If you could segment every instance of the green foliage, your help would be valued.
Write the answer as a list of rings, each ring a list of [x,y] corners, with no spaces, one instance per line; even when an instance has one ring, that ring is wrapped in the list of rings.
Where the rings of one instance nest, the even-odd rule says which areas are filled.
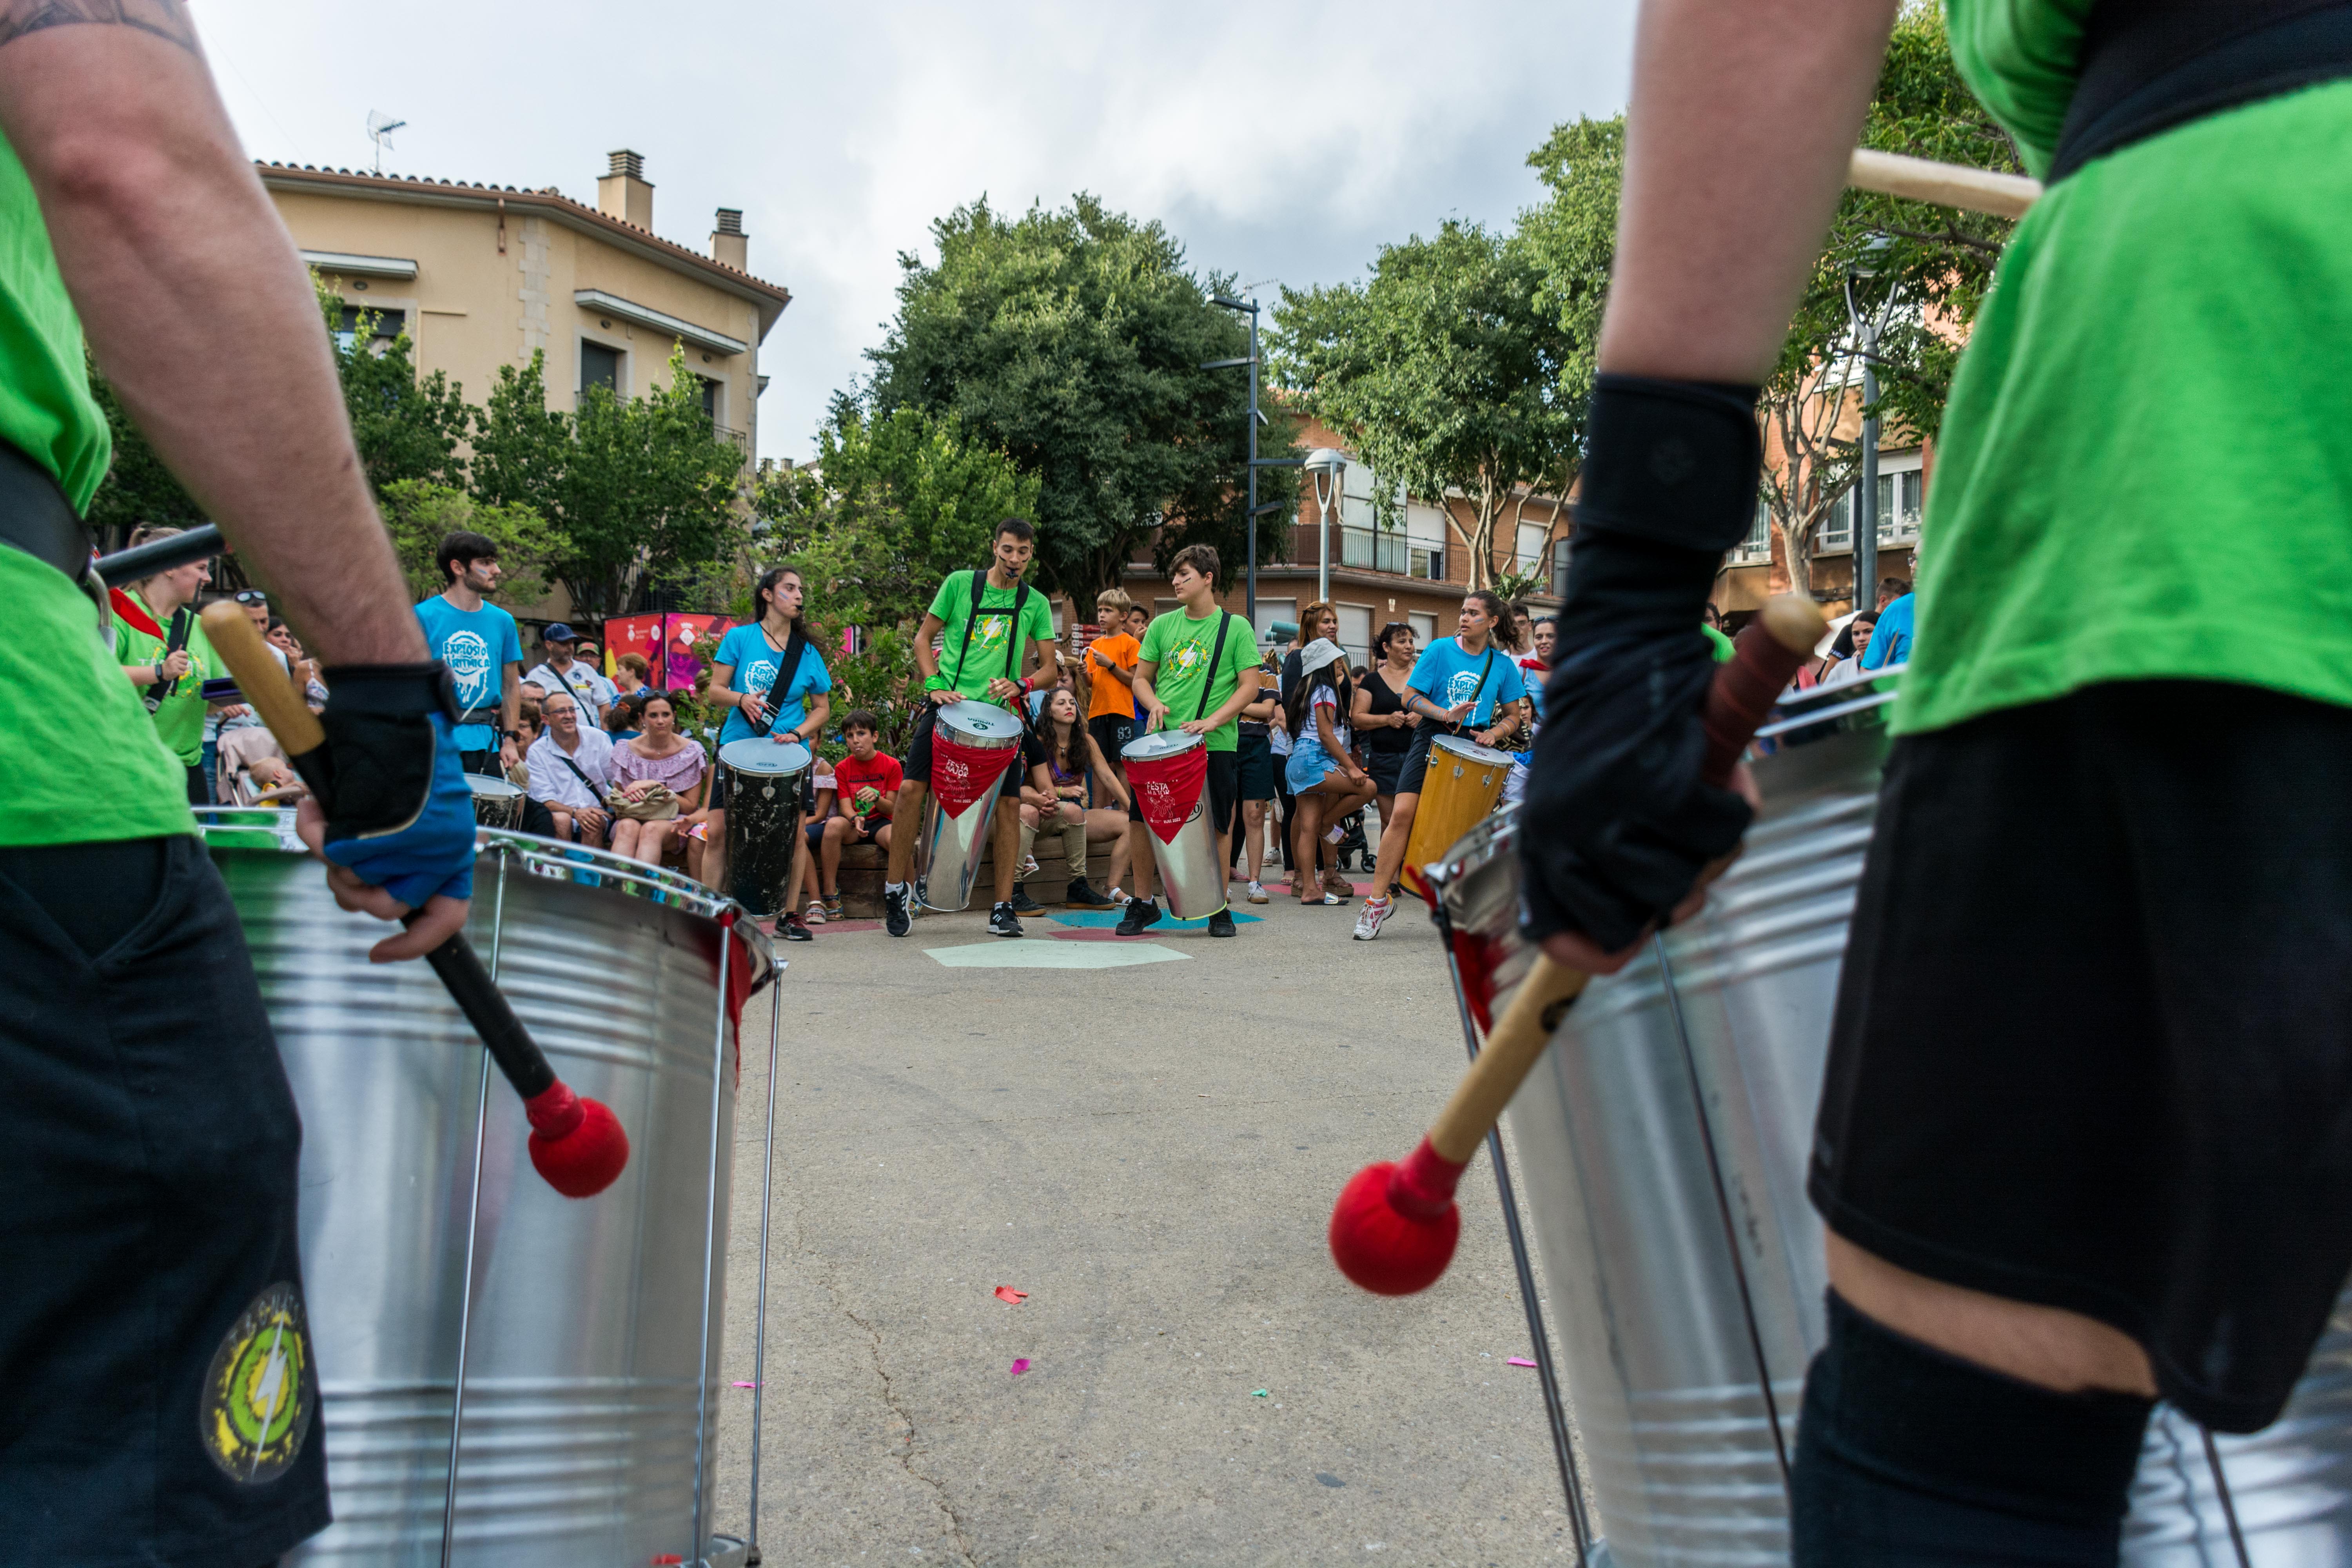
[[[108,423],[114,447],[110,468],[92,498],[87,521],[103,531],[100,541],[111,549],[126,544],[131,529],[142,523],[193,528],[210,521],[193,498],[189,496],[130,418],[115,392],[91,362],[89,367],[89,387]]]
[[[1471,527],[1448,507],[1449,525],[1469,552],[1473,586],[1492,581],[1496,528],[1521,486],[1562,495],[1574,474],[1583,419],[1583,398],[1570,390],[1575,360],[1591,356],[1539,298],[1546,279],[1536,248],[1475,225],[1447,221],[1434,236],[1383,247],[1366,282],[1283,292],[1276,342],[1277,367],[1305,409],[1351,437],[1360,456],[1381,479],[1429,499],[1458,489],[1474,510]]]
[[[476,496],[494,505],[527,507],[547,521],[558,541],[550,564],[583,617],[625,613],[643,586],[704,569],[742,542],[739,507],[742,454],[703,415],[698,388],[679,348],[668,360],[668,384],[625,403],[602,387],[588,388],[576,413],[568,416],[546,408],[543,355],[535,353],[528,367],[504,366],[476,426],[474,471]]]
[[[525,506],[482,503],[466,492],[427,480],[404,479],[386,486],[378,499],[413,599],[418,600],[444,591],[447,584],[434,555],[442,539],[451,531],[469,531],[489,538],[498,545],[503,577],[495,600],[510,607],[531,605],[545,595],[551,573],[549,562],[557,542],[545,522]]]
[[[1540,274],[1538,306],[1553,314],[1570,346],[1561,369],[1560,395],[1580,403],[1589,397],[1598,341],[1611,278],[1624,157],[1624,121],[1622,115],[1604,121],[1584,119],[1559,125],[1528,161],[1551,194],[1544,204],[1520,214],[1516,237],[1533,259]]]
[[[1246,355],[1246,324],[1208,300],[1231,280],[1188,272],[1181,246],[1156,222],[1139,223],[1082,194],[1067,208],[1005,219],[982,199],[934,223],[938,265],[902,254],[898,314],[883,346],[868,353],[877,370],[866,398],[866,413],[880,421],[905,408],[959,416],[972,443],[1008,454],[1020,471],[1036,479],[1041,584],[1085,598],[1118,582],[1124,564],[1150,539],[1162,561],[1187,542],[1208,542],[1238,565],[1244,534],[1247,382],[1244,369],[1202,370],[1204,362]],[[1293,470],[1262,469],[1260,499],[1295,507],[1297,483]],[[1265,455],[1284,456],[1280,443],[1260,443]]]
[[[388,341],[372,337],[378,314],[362,310],[348,344],[336,343],[335,357],[355,444],[370,484],[378,491],[401,481],[425,481],[450,486],[465,483],[465,462],[457,450],[467,437],[474,416],[459,387],[438,370],[420,380],[413,357],[413,342],[404,331]]]

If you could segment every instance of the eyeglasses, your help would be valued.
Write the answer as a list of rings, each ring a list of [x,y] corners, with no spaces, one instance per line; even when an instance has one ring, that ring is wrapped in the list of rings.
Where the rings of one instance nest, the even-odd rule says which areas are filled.
[[[236,592],[234,595],[235,602],[240,605],[268,605],[268,597],[264,591],[249,589]]]

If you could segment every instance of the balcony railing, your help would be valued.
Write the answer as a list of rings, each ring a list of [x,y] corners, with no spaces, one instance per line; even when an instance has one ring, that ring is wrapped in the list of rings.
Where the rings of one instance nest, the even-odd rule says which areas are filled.
[[[1339,564],[1346,567],[1388,573],[1435,581],[1445,580],[1444,546],[1412,540],[1401,531],[1391,530],[1342,527]]]

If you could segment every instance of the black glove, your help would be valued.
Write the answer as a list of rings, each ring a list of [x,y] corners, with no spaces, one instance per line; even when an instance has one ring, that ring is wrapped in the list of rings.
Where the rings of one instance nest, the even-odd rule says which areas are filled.
[[[1712,646],[1698,628],[1722,552],[1746,535],[1754,515],[1762,448],[1754,414],[1756,389],[1603,374],[1596,380],[1568,586],[1521,816],[1522,926],[1530,939],[1579,931],[1607,952],[1624,949],[1686,897],[1706,865],[1735,847],[1753,812],[1736,792],[1701,783],[1704,702],[1714,668]]]
[[[326,855],[415,908],[436,892],[461,899],[469,896],[475,837],[471,798],[453,741],[454,695],[446,670],[438,660],[411,665],[343,667],[326,671],[331,695],[320,721],[327,735],[327,766],[314,781],[327,795]]]

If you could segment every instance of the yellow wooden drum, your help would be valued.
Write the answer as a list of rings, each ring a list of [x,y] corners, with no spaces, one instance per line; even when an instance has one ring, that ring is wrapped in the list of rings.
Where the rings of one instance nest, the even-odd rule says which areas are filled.
[[[1406,883],[1421,892],[1419,868],[1443,858],[1452,846],[1490,815],[1500,798],[1514,759],[1513,754],[1451,735],[1433,738],[1402,868]]]

